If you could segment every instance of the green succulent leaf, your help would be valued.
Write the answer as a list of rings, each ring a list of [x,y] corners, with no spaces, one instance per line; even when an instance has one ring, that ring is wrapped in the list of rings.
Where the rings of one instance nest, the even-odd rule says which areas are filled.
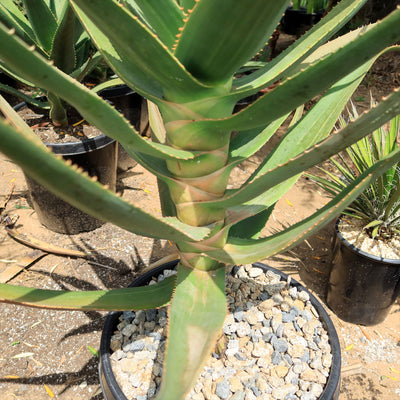
[[[277,0],[269,3],[267,8],[264,0],[253,0],[250,8],[248,3],[243,1],[227,0],[220,2],[212,0],[202,0],[197,2],[189,16],[178,42],[175,53],[177,57],[195,77],[204,82],[224,82],[229,81],[234,73],[257,52],[262,48],[269,39],[282,16],[287,4],[287,0]],[[210,15],[214,17],[210,23]],[[224,29],[220,29],[223,23]]]
[[[201,271],[186,267],[180,263],[178,267],[178,280],[169,311],[169,337],[163,373],[164,378],[156,400],[174,400],[184,398],[197,377],[206,358],[210,354],[220,332],[227,312],[227,304],[225,294],[225,268],[222,266],[216,270],[210,271]]]
[[[387,47],[395,42],[395,38],[400,34],[400,9],[391,14],[380,23],[361,33],[353,40],[346,44],[341,48],[292,77],[284,81],[243,110],[229,117],[218,120],[204,120],[190,123],[192,130],[200,135],[210,129],[244,130],[266,125],[303,104],[314,96],[328,89],[332,85],[377,55]]]
[[[193,157],[192,152],[178,150],[161,144],[153,143],[140,136],[123,116],[109,104],[67,75],[54,68],[39,55],[30,50],[16,37],[8,33],[0,24],[0,40],[4,43],[0,47],[0,58],[7,58],[8,63],[15,71],[31,80],[38,86],[50,91],[63,99],[80,111],[82,116],[95,125],[105,134],[119,141],[123,144],[134,148],[136,152],[141,152],[154,155],[164,159],[175,158],[189,159]]]
[[[95,43],[109,63],[128,85],[132,86],[140,93],[156,102],[165,96],[169,96],[173,100],[186,99],[191,97],[194,93],[205,92],[209,89],[192,77],[172,54],[164,43],[136,17],[113,1],[93,0],[74,0],[72,3],[82,22],[88,29]],[[135,46],[131,46],[133,36],[135,40]],[[120,21],[116,25],[114,21]]]
[[[43,109],[49,109],[49,105],[47,101],[45,101],[35,98],[20,91],[11,86],[0,83],[0,91],[6,93],[13,95],[19,98],[26,103],[34,105]]]
[[[194,0],[177,0],[177,3],[180,4],[180,5],[185,13],[189,12],[188,11],[193,9],[196,3],[196,1]]]
[[[5,302],[35,307],[71,310],[121,311],[128,310],[137,310],[158,308],[169,304],[176,282],[176,277],[170,277],[158,283],[149,286],[121,289],[90,291],[78,291],[48,290],[32,288],[0,283],[0,301]]]
[[[299,64],[318,49],[343,26],[348,22],[352,15],[356,13],[367,0],[341,0],[335,8],[330,12],[292,45],[285,50],[262,68],[249,75],[236,79],[234,83],[234,89],[233,95],[247,96],[277,81],[282,78],[292,75],[295,70],[300,68]],[[335,43],[340,44],[341,40],[334,40],[326,46],[332,52],[335,48]]]
[[[229,264],[240,264],[251,263],[285,251],[296,245],[320,229],[326,224],[335,218],[361,194],[371,183],[375,179],[395,163],[400,161],[400,149],[398,149],[366,171],[342,192],[332,200],[325,206],[309,217],[302,221],[275,235],[260,239],[254,240],[235,238],[228,238],[226,245],[221,249],[211,249],[196,243],[194,247],[203,250],[203,254],[215,259],[217,261]]]
[[[40,183],[45,185],[54,193],[78,208],[102,220],[111,222],[132,232],[150,237],[167,239],[176,241],[189,240],[201,240],[210,232],[208,227],[195,227],[187,225],[174,218],[160,218],[147,213],[141,209],[124,200],[83,174],[79,173],[61,160],[56,158],[44,145],[40,145],[29,136],[14,129],[0,119],[0,136],[2,140],[2,152],[15,161],[33,178]]]
[[[164,44],[171,49],[177,38],[176,37],[178,30],[183,24],[184,15],[182,11],[175,0],[165,0],[161,1],[157,0],[123,0],[122,3],[137,16],[150,28],[152,32],[156,33]]]
[[[51,50],[50,59],[54,61],[54,65],[67,74],[71,74],[75,67],[76,58],[75,47],[75,41],[74,32],[76,21],[76,17],[71,7],[68,2],[66,2],[63,14],[60,20],[54,35]]]
[[[233,207],[244,203],[244,209],[249,207],[246,203],[262,205],[266,208],[270,206],[292,186],[301,172],[325,160],[326,154],[319,153],[319,145],[312,147],[329,135],[340,113],[372,63],[368,63],[334,85],[304,117],[291,127],[283,138],[270,154],[266,157],[252,176],[239,189],[229,192],[224,196],[214,202],[205,203],[198,206],[205,208],[214,206],[221,207]],[[328,143],[323,145],[325,150],[329,149],[329,140],[333,140],[330,150],[334,155],[338,150],[338,140],[328,139]],[[369,123],[365,123],[363,132],[365,136],[369,131]],[[391,97],[392,104],[397,104],[397,93]],[[346,141],[351,140],[351,136],[346,136]],[[268,190],[274,191],[275,196]],[[392,111],[396,112],[396,105]],[[236,217],[239,210],[235,210]],[[357,131],[358,136],[362,131]],[[244,217],[245,213],[239,213]]]
[[[57,28],[57,20],[55,16],[44,0],[24,0],[24,5],[26,9],[27,15],[31,25],[32,25],[33,29],[37,36],[37,39],[44,51],[48,54],[51,52],[53,44],[53,38],[55,35]],[[66,4],[66,1],[63,2]]]
[[[0,5],[0,21],[6,26],[10,29],[14,28],[18,36],[25,40],[29,44],[34,44],[38,41],[32,29],[25,16],[15,3],[14,0],[3,0]]]

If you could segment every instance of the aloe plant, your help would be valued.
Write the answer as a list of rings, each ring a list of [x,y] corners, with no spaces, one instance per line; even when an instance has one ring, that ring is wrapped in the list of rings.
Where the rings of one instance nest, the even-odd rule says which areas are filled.
[[[0,284],[0,300],[30,306],[79,309],[127,310],[156,307],[169,304],[169,335],[162,385],[156,399],[182,399],[195,380],[208,354],[212,351],[225,317],[227,306],[224,288],[226,265],[255,262],[294,246],[331,219],[348,205],[379,175],[400,159],[400,151],[396,149],[361,175],[325,206],[304,220],[273,235],[261,236],[275,204],[295,183],[302,172],[344,149],[400,112],[400,92],[396,91],[376,107],[332,136],[330,132],[345,105],[376,58],[400,39],[400,9],[394,12],[380,22],[327,42],[362,5],[364,0],[343,0],[322,20],[279,56],[251,73],[242,76],[235,73],[267,42],[288,4],[287,0],[245,2],[205,0],[70,0],[71,4],[96,45],[121,80],[149,100],[150,120],[153,133],[153,141],[143,139],[117,110],[24,45],[20,39],[4,28],[0,28],[0,59],[10,68],[40,86],[51,90],[79,110],[85,119],[94,124],[107,135],[119,141],[133,158],[157,177],[163,217],[152,215],[112,193],[47,151],[5,102],[1,102],[5,120],[0,120],[0,149],[36,180],[75,206],[92,215],[131,231],[148,237],[175,241],[180,256],[176,277],[151,287],[88,292],[52,291]],[[227,189],[230,172],[259,150],[288,118],[292,120],[285,135],[244,183],[233,189]],[[239,112],[233,113],[235,102],[267,88],[259,99]],[[321,99],[306,114],[292,112],[320,93]]]
[[[320,167],[323,176],[309,175],[329,196],[334,197],[355,180],[360,175],[400,146],[399,142],[400,136],[400,115],[397,115],[386,124],[378,128],[371,134],[350,146],[330,160],[332,172]],[[355,199],[353,203],[344,210],[343,214],[362,220],[363,228],[373,239],[385,241],[400,233],[400,164],[396,163],[374,181]],[[339,127],[343,128],[359,116],[357,109],[353,104],[348,120],[343,115],[339,119]],[[371,106],[375,106],[375,101],[371,100]]]
[[[35,47],[37,51],[47,59],[52,61],[56,67],[80,81],[91,72],[99,64],[102,59],[101,55],[92,44],[89,36],[80,23],[67,0],[50,1],[46,0],[23,0],[19,2],[12,0],[3,0],[0,5],[0,21],[12,30],[28,44]],[[0,83],[0,90],[17,96],[29,103],[44,108],[50,108],[50,117],[56,126],[67,125],[67,117],[66,106],[59,96],[50,89],[43,90],[48,101],[39,100],[16,89],[12,86]],[[42,88],[7,66],[7,63],[0,62],[0,69],[18,81],[31,87],[34,93]]]

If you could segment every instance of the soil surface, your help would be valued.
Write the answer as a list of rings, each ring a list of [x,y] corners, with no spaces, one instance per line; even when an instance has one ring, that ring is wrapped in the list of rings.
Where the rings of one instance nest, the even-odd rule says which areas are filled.
[[[54,233],[42,226],[27,201],[26,184],[21,170],[0,153],[0,215],[3,221],[0,227],[0,273],[3,278],[8,276],[10,283],[41,288],[85,290],[125,287],[144,270],[161,259],[174,257],[175,250],[170,242],[144,238],[107,224],[91,232],[71,236]],[[53,397],[64,400],[103,400],[97,373],[98,360],[95,353],[99,347],[101,332],[106,313],[51,311],[0,303],[0,398],[6,400],[41,400]],[[342,386],[339,400],[387,400],[400,399],[400,303],[398,299],[384,323],[370,327],[363,327],[344,322],[328,310],[339,334],[342,350]],[[333,225],[331,224],[290,251],[263,261],[289,274],[295,279],[299,280],[325,303]],[[300,220],[322,206],[327,200],[313,183],[302,177],[292,190],[278,203],[269,229],[274,230]],[[399,57],[391,55],[383,58],[369,74],[353,99],[359,110],[368,109],[370,92],[377,101],[399,84]],[[119,175],[119,188],[124,198],[135,203],[150,212],[161,215],[155,178],[137,165]],[[14,234],[29,241],[40,240],[39,246],[42,250],[34,249],[13,239],[4,229],[10,219],[15,222]],[[90,253],[90,257],[75,257],[51,254],[52,246]],[[233,181],[239,181],[251,171],[259,155],[255,155],[253,159],[241,166],[233,177]],[[26,266],[19,274],[13,276],[13,270]]]

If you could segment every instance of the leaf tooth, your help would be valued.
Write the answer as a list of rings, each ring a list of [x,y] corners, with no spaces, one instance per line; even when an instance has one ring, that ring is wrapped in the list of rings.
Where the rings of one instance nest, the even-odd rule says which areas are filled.
[[[70,159],[66,159],[65,162],[66,165],[71,166],[72,166],[72,160]]]
[[[92,176],[91,175],[90,180],[93,182],[97,182],[98,180],[98,176],[96,175]]]
[[[9,29],[7,33],[12,36],[13,35],[14,35],[16,31],[15,28],[10,28],[12,29]]]

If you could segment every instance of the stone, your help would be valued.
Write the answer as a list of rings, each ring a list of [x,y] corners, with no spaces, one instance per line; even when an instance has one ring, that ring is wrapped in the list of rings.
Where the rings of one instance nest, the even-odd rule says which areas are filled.
[[[257,267],[253,267],[249,272],[249,277],[254,278],[258,277],[260,275],[264,273],[263,269]]]
[[[241,381],[237,376],[233,376],[232,378],[231,376],[229,383],[230,381],[230,390],[234,393],[238,392],[243,390],[243,385]]]
[[[292,385],[283,385],[282,387],[276,388],[272,391],[272,395],[273,399],[280,400],[284,400],[287,395],[295,393],[297,389],[296,386]]]
[[[247,336],[250,334],[251,330],[250,325],[246,322],[239,322],[238,324],[237,322],[237,327],[236,332],[238,337],[242,337]]]
[[[254,344],[253,350],[251,354],[255,357],[265,357],[271,354],[270,349],[265,342],[261,341]]]
[[[231,268],[242,275],[242,280],[227,274],[227,294],[230,313],[226,317],[223,330],[227,336],[225,353],[218,355],[214,353],[201,373],[202,379],[197,382],[186,399],[194,400],[300,400],[303,395],[309,393],[316,398],[322,393],[332,361],[329,339],[320,321],[314,318],[316,312],[310,303],[308,294],[281,281],[279,276],[271,272],[257,274],[249,265],[245,267],[237,267]],[[111,357],[114,373],[124,374],[121,385],[130,398],[151,400],[159,386],[162,374],[162,362],[164,355],[167,320],[166,307],[158,310],[125,314],[126,320],[120,319],[120,331],[113,335],[116,349]],[[132,386],[139,384],[139,378],[131,372],[141,371],[143,380],[139,387]],[[254,279],[258,282],[252,281],[252,274],[257,275]]]
[[[302,290],[303,291],[299,291],[297,295],[297,299],[301,300],[304,303],[308,301],[309,301],[310,298],[308,293],[306,291]]]
[[[283,378],[285,378],[289,371],[289,368],[285,366],[281,365],[277,365],[274,369],[278,377]]]
[[[224,400],[228,399],[230,392],[230,386],[228,381],[224,379],[222,382],[217,383],[216,388],[216,395],[220,397],[220,398]]]
[[[274,301],[272,298],[268,298],[268,299],[261,302],[258,306],[259,310],[263,312],[271,310],[274,306]]]
[[[255,307],[252,307],[246,312],[243,319],[251,325],[255,325],[259,322],[263,321],[264,317],[264,314],[259,310]]]
[[[309,390],[316,398],[320,397],[324,389],[322,385],[317,383],[311,383]]]
[[[137,326],[133,324],[127,324],[121,331],[122,335],[128,337],[129,337],[134,333],[137,331]]]
[[[272,364],[276,365],[280,364],[280,363],[282,360],[282,356],[278,351],[274,351],[271,356],[271,360]]]
[[[273,342],[275,343],[272,343],[274,350],[280,353],[285,353],[288,349],[288,344],[286,340],[284,339],[278,339]]]
[[[230,399],[231,400],[245,400],[245,392],[243,391],[239,391],[235,393]]]

